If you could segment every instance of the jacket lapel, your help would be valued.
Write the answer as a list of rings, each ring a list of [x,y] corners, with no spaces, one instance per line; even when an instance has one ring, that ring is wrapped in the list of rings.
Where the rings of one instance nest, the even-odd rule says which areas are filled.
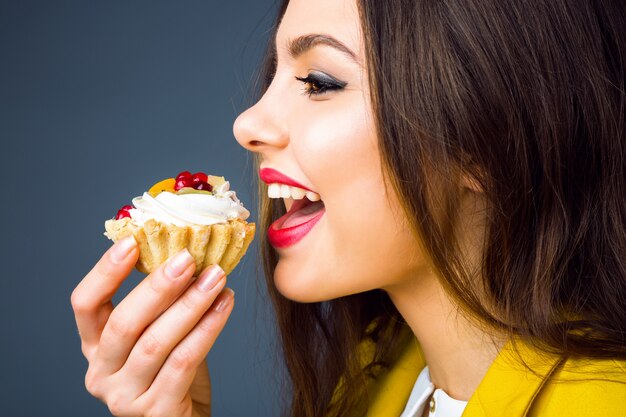
[[[503,347],[469,401],[462,417],[526,417],[535,397],[549,377],[564,359],[560,357],[541,353],[519,341],[509,342]],[[371,401],[366,417],[399,417],[405,407],[416,379],[426,364],[418,342],[413,339],[407,346],[392,368],[373,385],[369,392]]]
[[[470,399],[462,417],[526,417],[535,397],[546,381],[562,361],[561,357],[541,353],[519,341],[506,343]]]
[[[404,409],[416,380],[420,372],[425,366],[425,361],[419,345],[416,340],[412,338],[394,365],[377,383],[372,386],[369,392],[371,401],[367,412],[366,417],[399,417]]]

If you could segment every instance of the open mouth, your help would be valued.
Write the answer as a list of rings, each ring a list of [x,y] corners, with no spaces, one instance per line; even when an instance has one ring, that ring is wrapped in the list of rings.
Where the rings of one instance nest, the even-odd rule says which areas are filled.
[[[294,199],[286,214],[277,219],[270,227],[268,231],[268,238],[271,245],[277,248],[284,248],[295,244],[305,237],[308,233],[322,217],[325,212],[325,206],[318,193],[283,184],[273,183],[268,185],[268,197],[275,198]]]

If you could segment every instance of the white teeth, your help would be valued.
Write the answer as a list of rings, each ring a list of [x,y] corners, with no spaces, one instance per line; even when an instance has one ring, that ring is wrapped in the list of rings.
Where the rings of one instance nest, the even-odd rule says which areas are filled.
[[[280,184],[280,197],[283,198],[289,198],[291,195],[291,187],[287,185],[282,184],[281,186]]]
[[[306,192],[307,191],[300,188],[294,187],[292,187],[291,190],[291,198],[292,198],[296,200],[300,200],[305,197]]]
[[[274,183],[273,184],[269,184],[268,189],[268,197],[271,198],[280,198],[280,193],[281,189],[280,184]]]
[[[320,199],[320,195],[314,192],[306,192],[306,197],[313,202],[321,200]]]
[[[306,196],[309,200],[314,202],[320,200],[320,195],[314,192],[305,190],[301,188],[277,183],[273,183],[268,185],[268,198],[291,198],[296,200],[300,200]]]

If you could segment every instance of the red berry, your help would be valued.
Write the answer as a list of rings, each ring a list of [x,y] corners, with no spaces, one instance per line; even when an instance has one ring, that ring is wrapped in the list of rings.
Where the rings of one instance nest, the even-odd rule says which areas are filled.
[[[192,174],[188,171],[183,171],[177,175],[176,179],[177,183],[179,180],[187,179],[191,180],[192,178]]]
[[[119,210],[116,215],[115,219],[118,220],[125,218],[129,218],[131,217],[129,212],[126,210]]]
[[[192,179],[193,183],[196,183],[201,181],[203,182],[207,182],[208,180],[208,175],[201,172],[196,172],[198,173],[193,174]]]
[[[193,184],[193,188],[197,190],[213,191],[212,190],[212,186],[206,182],[204,181],[198,181]]]
[[[131,205],[125,205],[119,210],[118,211],[115,217],[116,221],[117,220],[127,217],[131,217],[129,211],[130,210],[135,208]]]
[[[193,183],[191,179],[192,178],[184,178],[176,181],[175,186],[175,190],[177,191],[181,189],[182,188],[188,187],[192,187]]]

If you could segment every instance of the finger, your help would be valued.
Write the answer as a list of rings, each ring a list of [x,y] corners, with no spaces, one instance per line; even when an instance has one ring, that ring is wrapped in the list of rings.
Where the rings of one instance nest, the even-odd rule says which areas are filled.
[[[169,401],[163,401],[164,396],[160,395],[151,399],[144,395],[138,398],[130,395],[123,381],[110,379],[107,383],[112,388],[106,396],[100,398],[108,407],[112,415],[119,416],[145,416],[149,415],[158,416],[189,416],[194,417],[207,416],[211,415],[211,391],[210,378],[206,361],[203,361],[197,368],[187,400],[180,403]]]
[[[71,296],[71,302],[80,336],[84,345],[94,345],[98,343],[103,328],[113,307],[111,301],[113,296],[133,268],[137,260],[139,253],[136,242],[133,237],[129,236],[118,241],[106,252],[94,267],[75,288]]]
[[[136,343],[144,329],[150,325],[167,307],[191,278],[195,269],[195,263],[193,258],[185,248],[170,259],[147,277],[124,298],[112,312],[102,332],[96,355],[98,375],[109,375],[118,371],[126,361],[132,348]]]
[[[194,408],[202,407],[206,409],[205,415],[210,415],[211,403],[211,384],[208,365],[206,356],[196,370],[196,372],[188,392],[194,404]]]
[[[204,360],[224,326],[234,306],[234,292],[228,288],[224,288],[211,307],[202,317],[193,329],[174,349],[169,355],[148,391],[143,395],[149,397],[153,402],[156,397],[165,405],[174,408],[184,401],[196,374],[198,367]]]
[[[125,381],[127,389],[138,396],[147,390],[173,349],[192,331],[220,293],[226,282],[224,271],[216,264],[203,271],[198,278],[181,297],[176,300],[165,312],[144,331],[133,348],[126,362],[119,373]]]

